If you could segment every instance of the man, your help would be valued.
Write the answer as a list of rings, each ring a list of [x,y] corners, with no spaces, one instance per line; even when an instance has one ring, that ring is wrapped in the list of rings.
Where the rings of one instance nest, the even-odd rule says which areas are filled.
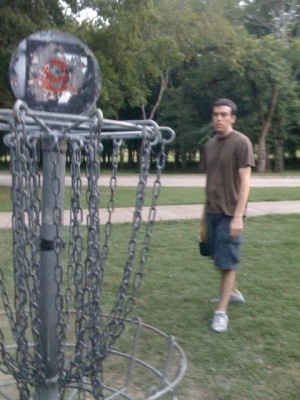
[[[211,326],[213,331],[221,333],[226,332],[228,325],[227,309],[229,302],[244,302],[243,294],[236,289],[236,271],[239,267],[240,255],[240,250],[242,242],[242,234],[244,226],[244,219],[250,188],[251,167],[255,165],[251,142],[245,135],[233,129],[236,118],[237,107],[230,99],[219,99],[212,106],[212,119],[215,135],[205,144],[203,160],[203,166],[207,175],[206,188],[206,202],[201,224],[206,224],[207,240],[212,249],[212,257],[216,266],[220,271],[221,275],[220,296]]]

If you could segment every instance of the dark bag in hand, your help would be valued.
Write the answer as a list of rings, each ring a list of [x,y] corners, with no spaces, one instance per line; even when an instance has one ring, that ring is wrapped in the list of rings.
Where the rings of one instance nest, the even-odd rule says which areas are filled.
[[[199,247],[200,255],[205,256],[211,256],[212,254],[212,247],[209,243],[208,245],[207,239],[206,224],[204,223],[202,223],[199,232]]]
[[[212,246],[206,242],[200,241],[199,242],[199,247],[200,255],[205,256],[211,256],[212,254]]]

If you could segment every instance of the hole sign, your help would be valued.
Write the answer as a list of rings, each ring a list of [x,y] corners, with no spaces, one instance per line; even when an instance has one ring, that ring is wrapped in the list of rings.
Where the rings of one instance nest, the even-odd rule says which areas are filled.
[[[100,94],[101,80],[100,70],[96,59],[90,49],[81,41],[66,33],[55,31],[41,31],[29,36],[20,43],[11,60],[9,73],[11,86],[16,98],[24,100],[32,110],[36,110],[62,113],[79,114],[87,113],[96,107],[96,102]]]

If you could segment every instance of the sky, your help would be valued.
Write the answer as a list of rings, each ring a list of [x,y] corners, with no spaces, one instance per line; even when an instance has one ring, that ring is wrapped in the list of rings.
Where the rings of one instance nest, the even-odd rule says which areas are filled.
[[[91,20],[93,20],[97,15],[97,13],[93,10],[91,8],[87,8],[76,14],[73,14],[74,17],[80,22]],[[66,4],[64,0],[59,0],[60,5],[61,4],[67,15],[72,15],[72,13],[69,6]]]

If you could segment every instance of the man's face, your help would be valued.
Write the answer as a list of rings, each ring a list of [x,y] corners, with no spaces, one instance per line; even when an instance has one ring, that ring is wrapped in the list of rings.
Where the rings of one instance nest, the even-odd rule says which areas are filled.
[[[234,124],[236,120],[236,116],[232,115],[232,111],[230,107],[223,105],[225,106],[218,106],[213,108],[212,119],[213,125],[215,132],[221,136],[225,136],[231,132],[232,130],[233,124]]]

